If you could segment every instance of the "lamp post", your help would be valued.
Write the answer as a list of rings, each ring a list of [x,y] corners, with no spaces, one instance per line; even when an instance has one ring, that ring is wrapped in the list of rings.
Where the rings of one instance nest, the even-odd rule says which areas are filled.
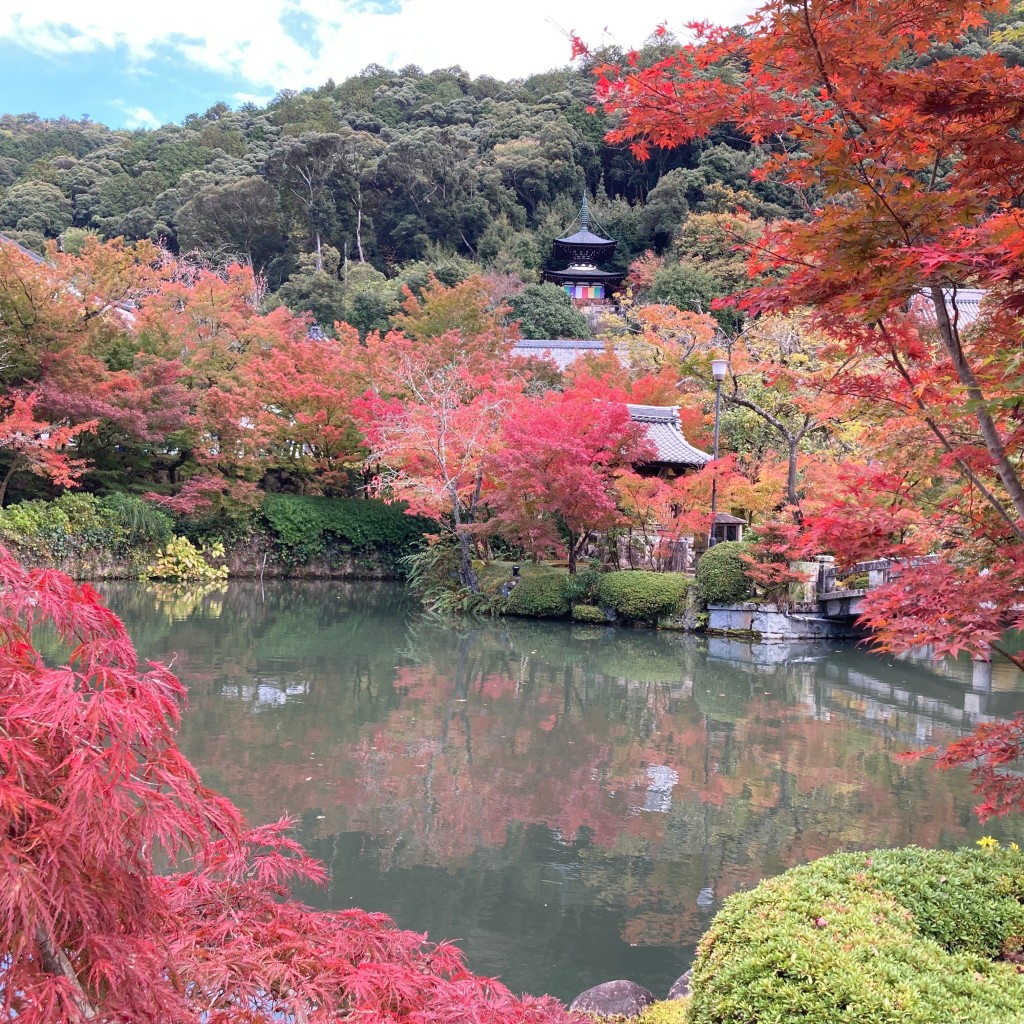
[[[729,370],[729,364],[728,359],[712,359],[712,374],[716,384],[715,414],[713,440],[713,462],[717,463],[719,452],[719,435],[721,386]],[[717,543],[715,533],[717,505],[717,469],[715,468],[712,484],[712,498],[711,503],[712,523],[708,543],[709,548]]]

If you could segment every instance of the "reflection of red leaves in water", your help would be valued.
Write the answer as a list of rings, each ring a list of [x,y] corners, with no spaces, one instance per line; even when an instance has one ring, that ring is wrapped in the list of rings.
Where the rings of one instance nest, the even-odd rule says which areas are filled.
[[[324,816],[322,833],[361,831],[382,839],[382,868],[436,865],[452,870],[481,849],[502,849],[512,823],[544,823],[568,842],[585,830],[594,845],[586,853],[585,883],[616,893],[615,902],[630,909],[623,939],[639,943],[692,943],[707,925],[708,913],[694,902],[704,884],[701,836],[708,827],[716,901],[790,866],[843,848],[914,843],[928,846],[962,835],[969,794],[934,786],[926,808],[911,821],[900,809],[892,775],[927,770],[893,765],[885,733],[848,720],[840,724],[766,694],[740,702],[731,724],[711,722],[694,699],[679,697],[668,684],[585,680],[579,671],[518,664],[504,671],[468,671],[462,681],[430,664],[395,668],[391,686],[403,697],[378,722],[340,727],[332,716],[310,709],[303,725],[303,740],[290,749],[275,724],[277,711],[233,715],[220,729],[236,743],[211,745],[195,760],[216,765],[259,817],[316,806]],[[657,813],[647,766],[659,766],[678,775],[664,813]],[[630,715],[608,713],[617,686],[629,686]],[[636,854],[647,865],[627,883],[621,857]],[[330,702],[347,700],[342,690]]]

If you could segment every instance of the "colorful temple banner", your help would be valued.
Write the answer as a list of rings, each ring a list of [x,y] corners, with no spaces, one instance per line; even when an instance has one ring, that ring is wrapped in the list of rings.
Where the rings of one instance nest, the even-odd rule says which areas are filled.
[[[604,299],[605,295],[605,290],[603,285],[595,285],[567,284],[563,288],[571,298],[578,299]]]

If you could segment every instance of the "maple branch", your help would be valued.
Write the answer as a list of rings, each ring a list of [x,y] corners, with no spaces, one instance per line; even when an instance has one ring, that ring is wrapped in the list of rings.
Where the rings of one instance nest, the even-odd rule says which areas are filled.
[[[74,969],[63,950],[56,946],[43,925],[39,923],[35,930],[35,938],[40,950],[40,961],[43,968],[52,975],[64,978],[70,985],[72,992],[72,999],[80,1014],[88,1021],[98,1017],[98,1012],[91,1002]]]
[[[923,414],[924,421],[947,453],[953,456],[954,462],[961,473],[982,495],[1013,532],[1020,541],[1024,542],[1024,528],[1011,517],[1004,504],[990,491],[964,459],[954,454],[955,447],[932,416],[927,413],[927,406],[914,389],[912,378],[884,324],[880,322],[875,327],[886,338],[891,358],[898,372],[907,384],[915,404]]]

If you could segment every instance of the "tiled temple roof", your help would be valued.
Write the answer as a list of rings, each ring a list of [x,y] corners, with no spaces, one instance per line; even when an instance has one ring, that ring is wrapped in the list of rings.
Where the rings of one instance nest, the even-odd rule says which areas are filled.
[[[600,340],[554,339],[524,339],[517,342],[513,349],[513,354],[525,358],[547,359],[553,362],[559,370],[563,371],[579,358],[590,355],[602,355],[606,350],[606,343]],[[615,346],[615,353],[623,364],[627,363],[625,348],[621,346]]]
[[[644,425],[648,437],[656,448],[657,456],[655,462],[695,468],[700,468],[712,461],[712,456],[690,444],[683,434],[680,426],[677,407],[667,407],[627,404],[627,408],[633,421]]]
[[[958,319],[958,328],[962,330],[974,324],[980,316],[981,303],[986,293],[983,289],[960,288],[956,289],[942,289],[951,317],[955,309]],[[928,293],[916,295],[912,303],[912,309],[921,319],[932,325],[937,325],[935,306]]]

